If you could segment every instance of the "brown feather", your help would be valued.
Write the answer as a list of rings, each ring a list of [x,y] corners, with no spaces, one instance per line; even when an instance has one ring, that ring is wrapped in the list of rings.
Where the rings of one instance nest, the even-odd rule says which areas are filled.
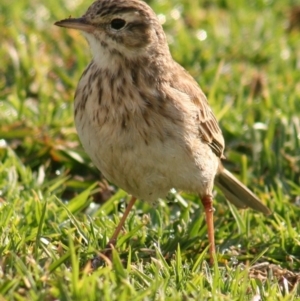
[[[223,152],[224,152],[225,144],[222,132],[214,115],[208,103],[207,99],[205,95],[202,91],[198,84],[190,74],[188,74],[184,68],[175,62],[174,63],[174,71],[172,75],[172,87],[177,90],[186,93],[193,102],[199,109],[199,130],[200,138],[208,144],[216,155],[221,159],[225,158]]]

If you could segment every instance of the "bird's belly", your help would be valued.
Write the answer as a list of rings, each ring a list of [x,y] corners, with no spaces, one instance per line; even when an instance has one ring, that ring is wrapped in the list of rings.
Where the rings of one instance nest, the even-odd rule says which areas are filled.
[[[90,124],[83,124],[77,119],[76,125],[79,136],[83,146],[93,162],[107,179],[129,193],[139,198],[150,202],[154,202],[160,197],[164,197],[172,187],[173,188],[204,194],[211,193],[214,176],[217,170],[218,160],[207,144],[202,143],[198,137],[190,137],[186,140],[183,135],[168,137],[162,139],[157,137],[155,132],[149,130],[150,135],[146,139],[138,127],[127,130],[110,123],[104,124],[100,127]]]

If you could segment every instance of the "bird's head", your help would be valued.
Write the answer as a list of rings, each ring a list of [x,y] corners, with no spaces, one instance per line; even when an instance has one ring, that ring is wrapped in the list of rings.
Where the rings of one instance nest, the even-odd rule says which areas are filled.
[[[97,0],[90,6],[85,14],[79,18],[69,18],[56,22],[55,25],[63,27],[81,30],[89,42],[94,59],[104,54],[111,56],[119,56],[127,58],[135,58],[141,56],[158,55],[161,53],[165,54],[169,52],[164,32],[154,12],[145,2],[137,0]]]

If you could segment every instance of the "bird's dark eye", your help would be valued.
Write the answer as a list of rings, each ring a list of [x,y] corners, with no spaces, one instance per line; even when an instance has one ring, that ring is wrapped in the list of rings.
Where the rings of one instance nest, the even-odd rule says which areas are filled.
[[[125,20],[118,18],[114,19],[111,22],[111,28],[116,29],[114,30],[119,30],[123,28],[124,27],[126,23]]]

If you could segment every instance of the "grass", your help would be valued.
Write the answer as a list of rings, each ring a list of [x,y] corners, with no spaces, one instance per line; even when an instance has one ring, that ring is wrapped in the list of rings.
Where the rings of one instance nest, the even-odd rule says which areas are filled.
[[[269,218],[251,210],[239,211],[226,202],[218,191],[215,196],[215,209],[216,242],[219,251],[217,264],[210,268],[207,263],[207,239],[205,221],[198,197],[186,193],[172,194],[155,209],[139,201],[126,223],[126,227],[119,240],[111,262],[91,274],[89,261],[95,252],[104,248],[121,216],[127,194],[102,178],[80,146],[73,122],[73,95],[78,80],[90,58],[87,44],[78,32],[62,30],[53,26],[55,20],[81,15],[89,4],[85,1],[52,1],[48,3],[37,0],[10,1],[2,0],[0,6],[1,44],[0,55],[0,300],[267,300],[300,300],[299,278],[300,256],[299,216],[300,188],[300,83],[299,61],[300,15],[295,1],[273,1],[217,0],[213,1],[165,0],[149,2],[164,23],[173,56],[195,77],[207,95],[222,128],[226,142],[227,166],[250,187],[273,212]]]

